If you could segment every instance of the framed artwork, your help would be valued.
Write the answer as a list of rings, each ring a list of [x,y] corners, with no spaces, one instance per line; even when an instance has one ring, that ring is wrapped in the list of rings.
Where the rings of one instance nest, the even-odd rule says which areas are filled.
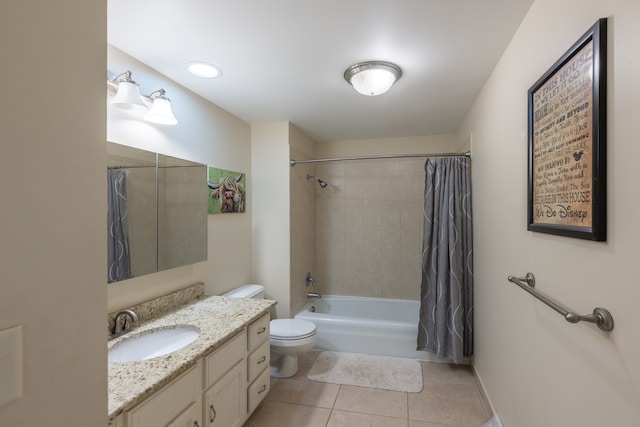
[[[606,45],[607,19],[600,19],[528,90],[528,230],[596,241],[606,241]]]
[[[208,214],[235,213],[241,213],[245,212],[246,206],[246,175],[241,172],[230,171],[209,166],[207,171],[208,185]]]

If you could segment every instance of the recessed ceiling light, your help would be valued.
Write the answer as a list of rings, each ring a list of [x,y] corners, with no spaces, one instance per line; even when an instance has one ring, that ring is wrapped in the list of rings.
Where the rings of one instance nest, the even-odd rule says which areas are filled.
[[[216,66],[212,64],[204,62],[195,61],[187,64],[188,71],[192,74],[198,77],[207,78],[214,78],[218,77],[222,75],[222,70]]]

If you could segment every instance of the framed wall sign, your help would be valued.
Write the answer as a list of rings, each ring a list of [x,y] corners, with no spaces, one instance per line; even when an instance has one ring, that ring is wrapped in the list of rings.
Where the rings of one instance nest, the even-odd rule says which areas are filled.
[[[528,90],[528,230],[596,241],[606,241],[606,27],[607,19],[600,19]]]

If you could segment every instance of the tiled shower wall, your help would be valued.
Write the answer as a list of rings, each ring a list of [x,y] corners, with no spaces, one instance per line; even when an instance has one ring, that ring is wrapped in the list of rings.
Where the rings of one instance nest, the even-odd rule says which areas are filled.
[[[316,185],[316,268],[320,292],[325,294],[362,296],[404,299],[419,299],[420,295],[424,191],[424,158],[393,159],[345,161],[316,164],[316,174],[330,185],[323,189]]]

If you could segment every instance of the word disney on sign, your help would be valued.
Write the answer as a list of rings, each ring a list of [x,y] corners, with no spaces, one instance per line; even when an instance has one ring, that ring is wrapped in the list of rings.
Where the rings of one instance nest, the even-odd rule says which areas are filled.
[[[606,114],[605,103],[606,65],[605,61],[606,37],[606,19],[601,19],[529,90],[529,193],[528,230],[601,241],[605,240],[605,119]]]

